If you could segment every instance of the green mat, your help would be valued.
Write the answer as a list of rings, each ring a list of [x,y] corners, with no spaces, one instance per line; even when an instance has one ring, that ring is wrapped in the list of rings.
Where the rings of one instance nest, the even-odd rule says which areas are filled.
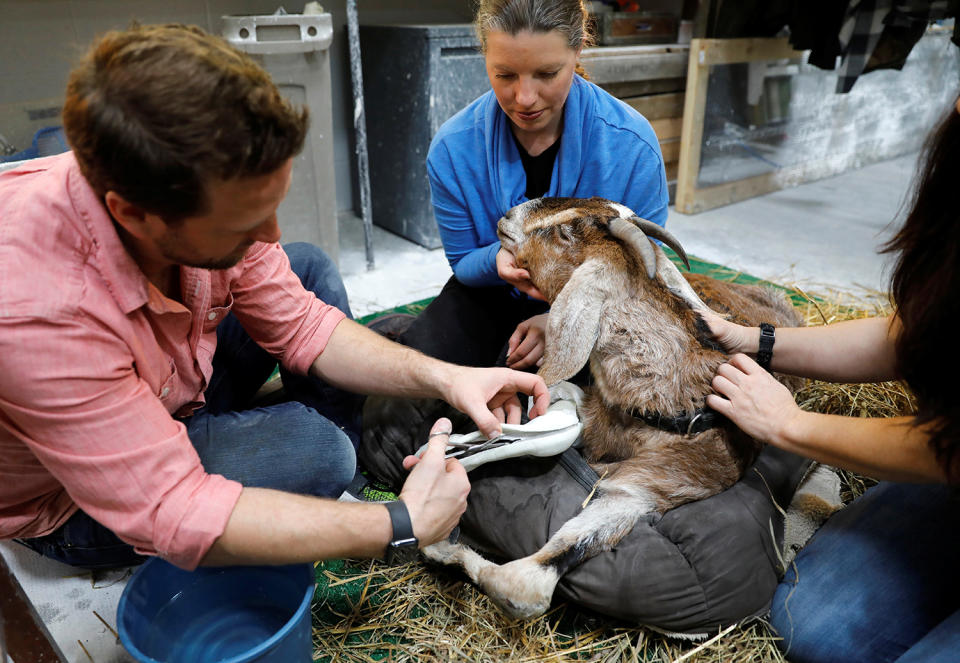
[[[703,274],[721,281],[726,281],[750,285],[761,285],[783,291],[791,300],[794,305],[800,305],[808,302],[808,296],[794,288],[790,288],[764,280],[743,272],[731,269],[725,266],[709,262],[693,256],[688,256],[691,273]],[[683,273],[686,269],[679,257],[667,247],[662,247],[665,253]]]
[[[373,313],[357,318],[357,322],[361,324],[365,324],[384,315],[396,313],[405,313],[413,315],[417,315],[421,312],[433,301],[434,297],[424,299],[399,306],[393,308],[378,312]]]

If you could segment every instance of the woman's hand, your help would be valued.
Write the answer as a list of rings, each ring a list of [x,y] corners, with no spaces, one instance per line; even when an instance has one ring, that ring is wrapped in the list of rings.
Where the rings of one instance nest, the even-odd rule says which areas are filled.
[[[745,327],[729,321],[710,311],[704,311],[699,313],[707,324],[712,336],[728,353],[747,352],[755,353],[758,349],[759,335],[759,330],[755,328]]]
[[[522,292],[533,298],[541,300],[546,300],[543,295],[531,281],[529,272],[517,266],[514,255],[510,252],[501,247],[496,256],[496,262],[498,274],[503,280],[512,285]]]
[[[782,447],[787,445],[786,431],[790,430],[796,418],[803,414],[788,389],[775,379],[755,362],[744,354],[736,354],[728,362],[720,366],[712,382],[713,389],[722,396],[712,394],[707,396],[706,405],[727,417],[746,433],[755,439]]]
[[[533,317],[520,323],[508,341],[508,350],[506,362],[507,367],[514,369],[523,369],[540,365],[544,352],[548,314],[544,313]]]

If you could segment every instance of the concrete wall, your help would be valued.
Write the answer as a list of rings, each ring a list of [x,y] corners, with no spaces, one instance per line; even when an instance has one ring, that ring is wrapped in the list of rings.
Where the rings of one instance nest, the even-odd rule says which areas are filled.
[[[179,22],[198,25],[211,32],[220,33],[222,14],[271,14],[284,2],[277,0],[0,0],[0,133],[20,150],[27,147],[34,132],[41,127],[59,124],[58,116],[66,80],[73,63],[84,51],[96,35],[110,29],[126,27],[134,19],[144,23]],[[330,52],[335,169],[337,206],[341,209],[359,208],[355,200],[351,86],[347,42],[345,1],[322,2],[334,21],[334,41]],[[472,12],[470,0],[358,0],[359,21],[364,24],[470,22]],[[302,11],[303,1],[283,5],[289,13]]]

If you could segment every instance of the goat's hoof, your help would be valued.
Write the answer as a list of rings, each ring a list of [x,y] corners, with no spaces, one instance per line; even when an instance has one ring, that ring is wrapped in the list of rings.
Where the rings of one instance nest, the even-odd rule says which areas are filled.
[[[516,619],[531,619],[542,615],[549,608],[553,592],[559,577],[553,569],[529,561],[524,558],[501,566],[493,566],[483,569],[479,574],[478,583],[486,595],[507,615]]]
[[[456,546],[446,541],[440,541],[428,546],[423,547],[420,551],[424,558],[436,563],[446,565],[454,565],[458,563],[457,554],[458,550]]]

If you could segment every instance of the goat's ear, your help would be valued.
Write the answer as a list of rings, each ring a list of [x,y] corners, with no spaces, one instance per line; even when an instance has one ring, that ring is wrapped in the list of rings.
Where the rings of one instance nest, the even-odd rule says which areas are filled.
[[[543,362],[538,372],[548,385],[573,377],[587,362],[598,337],[601,315],[611,287],[617,287],[611,282],[620,280],[612,277],[606,264],[599,260],[593,259],[585,262],[575,270],[552,304],[548,320],[546,343]]]

